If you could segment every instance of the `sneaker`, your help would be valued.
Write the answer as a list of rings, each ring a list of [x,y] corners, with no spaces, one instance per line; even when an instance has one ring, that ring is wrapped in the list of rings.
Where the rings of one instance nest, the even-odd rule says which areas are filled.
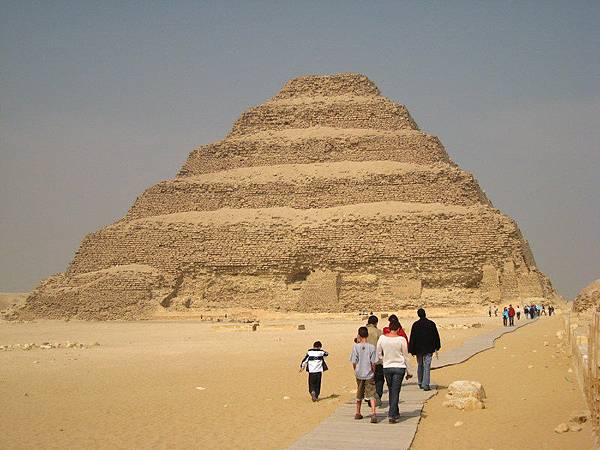
[[[355,414],[354,418],[355,420],[359,420],[363,419],[363,416],[360,414]]]
[[[425,391],[429,391],[431,390],[430,386],[424,386],[422,389]]]
[[[376,415],[372,415],[370,421],[372,423],[378,423],[378,419],[377,419]]]
[[[389,418],[389,420],[388,420],[390,424],[394,424],[398,423],[398,419],[394,418]]]
[[[319,399],[318,398],[316,394],[316,392],[312,391],[311,394],[311,398],[313,402],[315,402]]]

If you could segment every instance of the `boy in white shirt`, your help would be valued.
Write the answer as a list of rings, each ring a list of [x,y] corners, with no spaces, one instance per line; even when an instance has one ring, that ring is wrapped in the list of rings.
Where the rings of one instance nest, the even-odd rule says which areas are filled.
[[[327,351],[322,350],[322,344],[319,340],[313,343],[313,348],[309,349],[301,362],[300,367],[301,372],[304,368],[308,373],[308,388],[313,402],[317,401],[320,394],[321,386],[322,372],[328,370],[328,368],[324,360],[328,355]]]

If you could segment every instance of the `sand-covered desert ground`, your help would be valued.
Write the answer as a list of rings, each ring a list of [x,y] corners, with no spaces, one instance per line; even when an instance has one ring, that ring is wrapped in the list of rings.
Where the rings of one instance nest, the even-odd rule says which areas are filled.
[[[286,314],[251,312],[262,323],[254,333],[249,324],[195,320],[171,320],[132,322],[37,321],[28,323],[0,322],[0,345],[67,341],[101,345],[82,348],[62,348],[0,351],[0,448],[14,449],[21,448],[284,448],[328,416],[340,403],[352,399],[355,381],[348,357],[356,331],[363,321],[357,314]],[[540,321],[501,339],[496,349],[477,356],[464,364],[434,372],[434,380],[444,385],[458,378],[482,381],[489,397],[484,411],[464,412],[441,407],[443,391],[426,406],[426,417],[419,428],[414,448],[590,448],[590,430],[559,435],[552,431],[559,421],[567,421],[570,410],[585,407],[565,354],[556,347],[555,331],[563,325],[559,317]],[[466,339],[500,325],[499,318],[453,316],[435,319],[439,326],[445,350],[461,344]],[[306,350],[319,338],[330,353],[320,402],[312,403],[306,391],[306,374],[297,367]],[[401,317],[402,325],[409,330],[413,319]],[[227,318],[244,316],[243,312],[230,310]],[[225,320],[223,312],[212,312],[212,319]],[[452,426],[458,419],[465,423],[460,429]],[[469,327],[475,323],[483,324],[480,328]],[[299,324],[305,325],[306,330],[297,330]],[[373,426],[392,426],[383,422]]]
[[[592,449],[592,431],[589,422],[584,424],[581,431],[558,434],[553,431],[559,423],[567,423],[571,413],[587,410],[587,406],[566,353],[565,343],[556,336],[556,331],[564,329],[562,316],[540,317],[537,322],[505,335],[497,340],[494,348],[479,354],[462,364],[436,370],[433,375],[440,388],[440,392],[427,403],[413,446],[414,450],[437,449],[560,449]],[[459,379],[467,379],[481,382],[488,397],[485,401],[486,409],[473,411],[459,411],[443,406],[448,384]],[[464,423],[455,427],[457,421]]]

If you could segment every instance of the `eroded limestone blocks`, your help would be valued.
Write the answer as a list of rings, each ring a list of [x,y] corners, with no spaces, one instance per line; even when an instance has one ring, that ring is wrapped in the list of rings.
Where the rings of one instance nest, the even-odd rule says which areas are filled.
[[[234,137],[230,137],[218,142],[202,146],[191,152],[177,177],[185,177],[207,173],[212,173],[234,168],[278,165],[287,164],[306,164],[322,162],[361,161],[393,161],[426,165],[441,163],[454,165],[438,138],[416,130],[386,131],[371,129],[344,129],[328,127],[315,127],[292,131],[286,130],[262,132]]]
[[[529,297],[551,298],[555,293],[546,277],[537,270],[533,256],[516,223],[494,208],[473,176],[452,162],[438,138],[421,131],[405,107],[381,96],[375,84],[360,73],[300,77],[288,82],[275,97],[243,113],[223,140],[193,150],[176,178],[159,183],[141,194],[124,219],[86,236],[66,272],[47,279],[31,294],[21,315],[32,317],[103,319],[148,318],[161,311],[235,306],[306,311],[342,311],[363,309],[480,304]]]
[[[488,200],[471,174],[445,164],[430,166],[383,161],[368,162],[346,162],[310,164],[300,164],[234,169],[216,173],[165,181],[154,186],[138,197],[124,220],[130,220],[180,212],[224,209],[290,207],[298,209],[326,208],[361,203],[374,203],[382,200],[418,203],[437,203],[463,205],[489,204]]]
[[[21,318],[45,318],[56,319],[68,317],[88,320],[133,319],[150,318],[163,301],[173,290],[173,282],[171,277],[149,266],[130,264],[132,265],[115,266],[104,269],[74,275],[58,274],[47,279],[33,292],[20,312]]]
[[[580,312],[586,311],[600,307],[600,279],[594,281],[581,290],[575,299],[572,306],[573,311]]]
[[[451,383],[448,387],[448,392],[446,395],[446,401],[444,401],[443,406],[452,407],[462,410],[472,410],[485,409],[484,400],[486,397],[485,392],[481,383],[475,381],[459,380]]]

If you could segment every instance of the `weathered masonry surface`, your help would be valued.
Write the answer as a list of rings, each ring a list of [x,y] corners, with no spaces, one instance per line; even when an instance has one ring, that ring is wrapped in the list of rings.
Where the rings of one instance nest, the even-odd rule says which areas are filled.
[[[553,298],[555,294],[548,279],[537,270],[532,253],[514,221],[494,208],[474,177],[452,162],[438,138],[421,132],[406,108],[382,96],[370,79],[358,74],[300,77],[287,83],[274,98],[243,113],[226,139],[194,149],[175,178],[154,185],[141,194],[123,219],[86,237],[67,270],[44,281],[28,299],[24,313],[37,317],[126,318],[149,317],[162,309],[176,309],[238,306],[313,311],[332,311],[434,304],[449,306],[533,297]]]

